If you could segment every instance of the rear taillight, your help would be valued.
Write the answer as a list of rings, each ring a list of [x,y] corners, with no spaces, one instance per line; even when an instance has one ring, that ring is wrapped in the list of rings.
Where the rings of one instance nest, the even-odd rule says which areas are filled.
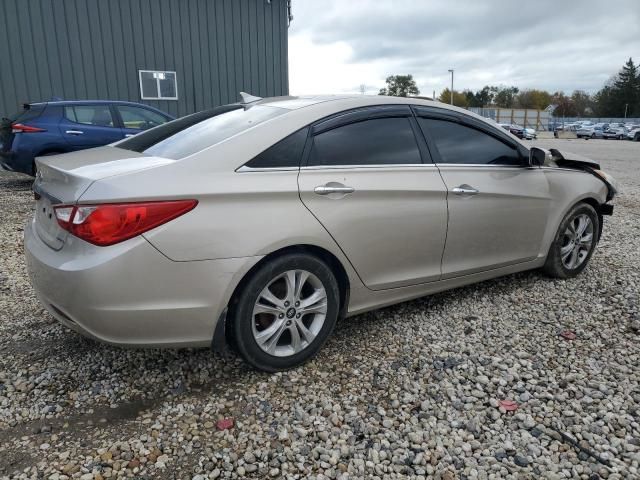
[[[106,246],[124,241],[170,221],[192,210],[197,204],[197,200],[177,200],[150,202],[65,206],[58,206],[54,208],[57,221],[60,226],[75,236],[95,245]]]
[[[12,124],[12,132],[15,133],[31,133],[44,132],[47,130],[40,128],[26,125],[18,123],[14,123],[16,124]]]

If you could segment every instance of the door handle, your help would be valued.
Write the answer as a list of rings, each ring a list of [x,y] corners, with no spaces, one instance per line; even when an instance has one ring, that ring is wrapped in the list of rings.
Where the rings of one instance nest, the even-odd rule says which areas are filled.
[[[459,186],[452,189],[452,192],[458,195],[475,195],[479,193],[479,190],[476,189],[466,184],[464,184]]]
[[[85,132],[78,130],[66,130],[65,134],[76,135],[81,135]]]
[[[124,135],[126,139],[127,138],[134,136],[136,134],[128,133]]]
[[[326,195],[334,193],[343,194],[349,194],[354,192],[356,190],[352,187],[346,186],[340,184],[338,185],[333,184],[329,184],[322,186],[318,186],[314,188],[314,192],[319,195]]]

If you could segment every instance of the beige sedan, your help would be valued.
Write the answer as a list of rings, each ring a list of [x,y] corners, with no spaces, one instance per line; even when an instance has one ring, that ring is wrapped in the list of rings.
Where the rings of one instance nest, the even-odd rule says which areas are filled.
[[[293,367],[311,358],[328,338],[338,318],[514,272],[540,268],[554,277],[569,278],[581,272],[588,264],[601,233],[604,215],[613,213],[614,182],[595,162],[562,152],[530,148],[500,127],[464,110],[425,100],[376,96],[341,96],[259,98],[244,95],[244,101],[182,118],[109,146],[37,160],[35,216],[25,230],[25,249],[32,282],[44,306],[65,325],[85,335],[109,343],[134,346],[232,346],[253,366],[270,372]]]

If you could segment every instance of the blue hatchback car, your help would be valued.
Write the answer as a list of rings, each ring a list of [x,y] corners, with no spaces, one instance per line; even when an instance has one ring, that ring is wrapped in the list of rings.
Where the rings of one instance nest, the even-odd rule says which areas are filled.
[[[105,145],[173,120],[173,117],[157,109],[148,106],[130,102],[108,101],[53,101],[49,102],[25,104],[23,110],[8,118],[3,118],[0,124],[0,165],[3,169],[35,175],[34,157],[64,153]]]

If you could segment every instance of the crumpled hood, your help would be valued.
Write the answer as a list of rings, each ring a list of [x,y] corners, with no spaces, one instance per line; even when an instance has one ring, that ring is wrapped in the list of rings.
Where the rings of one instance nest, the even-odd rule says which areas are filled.
[[[592,168],[596,169],[600,169],[599,163],[594,160],[584,156],[571,152],[566,151],[562,151],[555,149],[551,148],[549,151],[553,157],[553,161],[559,166],[563,166],[563,162],[567,166],[571,166],[571,164],[583,165]]]
[[[562,168],[572,168],[586,171],[596,176],[606,184],[608,190],[607,201],[611,200],[620,190],[618,182],[609,174],[601,170],[600,164],[594,160],[575,153],[553,149],[548,149],[551,156],[551,163],[555,166]]]

